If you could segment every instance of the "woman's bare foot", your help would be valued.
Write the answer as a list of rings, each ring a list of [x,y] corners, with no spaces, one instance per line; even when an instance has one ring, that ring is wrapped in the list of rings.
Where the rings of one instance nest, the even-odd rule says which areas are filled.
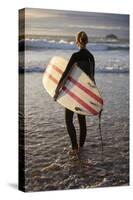
[[[70,150],[69,153],[70,156],[77,156],[79,152],[79,149],[72,149],[74,150]]]

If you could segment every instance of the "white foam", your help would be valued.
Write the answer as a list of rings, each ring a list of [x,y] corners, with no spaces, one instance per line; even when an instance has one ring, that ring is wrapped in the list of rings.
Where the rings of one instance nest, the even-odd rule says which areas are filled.
[[[59,41],[43,39],[26,39],[25,41],[25,45],[28,50],[28,48],[32,49],[36,49],[34,48],[41,49],[75,49],[77,48],[75,43],[76,42],[72,41],[69,42],[63,39],[59,40]],[[87,45],[88,48],[89,46],[89,49],[94,51],[109,50],[128,50],[129,48],[129,44],[127,43],[111,43],[106,41],[102,42],[104,41],[100,42],[92,42]],[[24,41],[20,41],[20,43],[22,42]]]

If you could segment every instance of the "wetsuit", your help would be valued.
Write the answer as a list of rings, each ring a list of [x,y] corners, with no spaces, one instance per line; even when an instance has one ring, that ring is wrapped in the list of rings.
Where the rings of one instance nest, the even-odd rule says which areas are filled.
[[[69,72],[71,68],[74,63],[77,63],[80,68],[95,82],[94,78],[95,68],[95,63],[93,55],[86,49],[84,48],[85,49],[81,49],[77,52],[73,54],[72,55],[71,57],[60,81],[59,84],[63,81]],[[74,112],[71,111],[67,109],[65,109],[65,119],[68,132],[69,135],[71,140],[72,145],[72,149],[77,149],[78,147],[77,139],[76,134],[75,128],[73,122],[73,118]],[[79,146],[82,147],[83,147],[86,137],[87,128],[86,127],[86,120],[84,115],[82,115],[78,114],[79,125],[80,127],[80,131]]]

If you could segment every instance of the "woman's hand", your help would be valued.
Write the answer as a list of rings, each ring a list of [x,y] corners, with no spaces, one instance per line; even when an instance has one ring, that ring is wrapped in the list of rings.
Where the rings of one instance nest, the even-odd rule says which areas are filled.
[[[55,102],[57,100],[59,93],[60,92],[55,92],[55,95],[53,97]]]
[[[63,83],[60,83],[57,87],[55,91],[55,95],[53,97],[55,101],[56,101],[58,97],[60,92],[61,92],[63,85]]]

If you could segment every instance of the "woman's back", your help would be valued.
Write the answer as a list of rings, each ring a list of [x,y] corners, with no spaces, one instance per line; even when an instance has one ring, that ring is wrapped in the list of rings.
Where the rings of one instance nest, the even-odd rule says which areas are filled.
[[[94,79],[95,63],[93,55],[87,50],[89,49],[83,48],[81,49],[77,52],[72,55],[73,64],[74,63],[76,62],[78,65],[78,67],[80,67],[93,81]]]

